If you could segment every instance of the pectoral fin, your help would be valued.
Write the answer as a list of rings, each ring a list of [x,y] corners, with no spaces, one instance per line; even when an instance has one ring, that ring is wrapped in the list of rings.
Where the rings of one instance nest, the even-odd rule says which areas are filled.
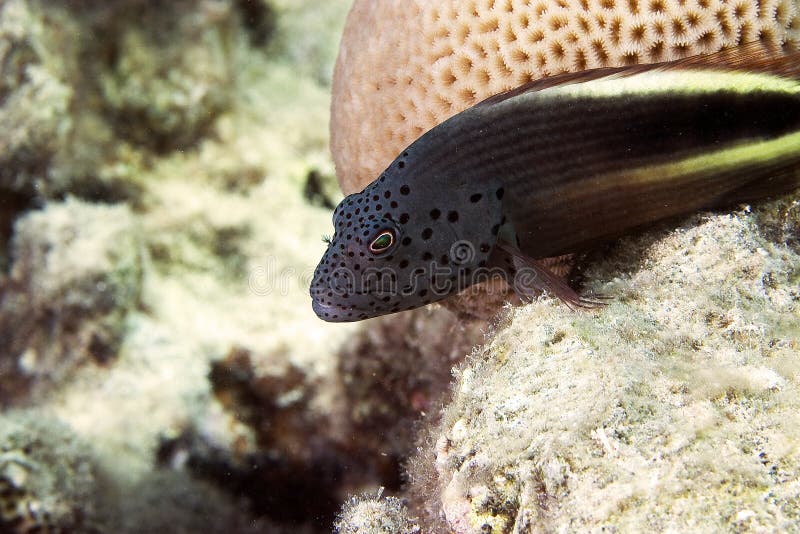
[[[501,241],[497,246],[508,258],[513,265],[514,269],[513,277],[509,276],[509,283],[521,299],[525,301],[531,301],[545,292],[555,296],[572,309],[581,308],[591,309],[603,306],[607,296],[596,296],[590,297],[582,296],[569,286],[564,279],[554,274],[540,261],[526,256],[514,247]]]

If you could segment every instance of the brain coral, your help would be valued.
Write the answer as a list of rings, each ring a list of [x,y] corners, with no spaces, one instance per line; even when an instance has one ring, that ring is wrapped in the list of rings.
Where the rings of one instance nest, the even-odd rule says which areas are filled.
[[[334,76],[331,128],[331,143],[339,181],[345,194],[359,191],[379,174],[406,145],[440,122],[491,95],[544,76],[596,67],[667,60],[721,49],[756,40],[775,45],[800,42],[800,20],[797,0],[356,0],[347,21]]]

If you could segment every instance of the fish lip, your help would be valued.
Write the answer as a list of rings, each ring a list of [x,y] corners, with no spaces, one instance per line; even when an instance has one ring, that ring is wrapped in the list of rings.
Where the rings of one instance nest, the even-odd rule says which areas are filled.
[[[314,298],[312,301],[312,308],[317,316],[321,319],[327,322],[351,322],[358,319],[354,317],[346,317],[347,312],[353,313],[359,311],[351,307],[345,307],[333,305],[327,305],[323,304]],[[326,312],[329,316],[324,316]],[[335,318],[334,316],[339,316]]]

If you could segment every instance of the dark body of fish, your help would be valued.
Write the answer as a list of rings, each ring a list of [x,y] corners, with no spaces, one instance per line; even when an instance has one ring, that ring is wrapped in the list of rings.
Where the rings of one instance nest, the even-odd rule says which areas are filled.
[[[794,53],[756,70],[714,68],[681,63],[600,70],[551,78],[487,100],[443,122],[412,144],[363,192],[347,197],[335,212],[336,233],[311,285],[317,313],[326,320],[353,320],[420,306],[476,283],[475,272],[481,268],[498,267],[510,281],[525,266],[536,271],[533,284],[578,305],[583,302],[534,260],[580,250],[669,217],[788,191],[800,185],[800,54]],[[375,298],[377,285],[358,284],[364,267],[352,271],[354,261],[394,271],[400,280],[391,299]],[[349,290],[325,273],[323,265],[351,270]],[[451,284],[443,291],[431,291],[431,273],[441,266]],[[380,217],[353,217],[358,206],[382,202]],[[462,242],[472,246],[467,262],[452,261],[453,245]],[[370,246],[381,232],[391,233],[391,248],[375,251]],[[404,284],[404,274],[424,266],[427,273]],[[338,263],[329,261],[335,251],[346,252]],[[359,233],[347,231],[360,219]],[[526,297],[531,291],[514,287]]]

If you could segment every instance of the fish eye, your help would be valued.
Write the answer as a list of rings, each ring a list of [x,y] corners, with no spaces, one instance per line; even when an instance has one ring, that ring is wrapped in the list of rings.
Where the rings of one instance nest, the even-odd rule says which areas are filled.
[[[384,229],[373,239],[369,246],[369,250],[374,254],[379,254],[386,251],[394,245],[396,238],[394,230],[390,229]]]

